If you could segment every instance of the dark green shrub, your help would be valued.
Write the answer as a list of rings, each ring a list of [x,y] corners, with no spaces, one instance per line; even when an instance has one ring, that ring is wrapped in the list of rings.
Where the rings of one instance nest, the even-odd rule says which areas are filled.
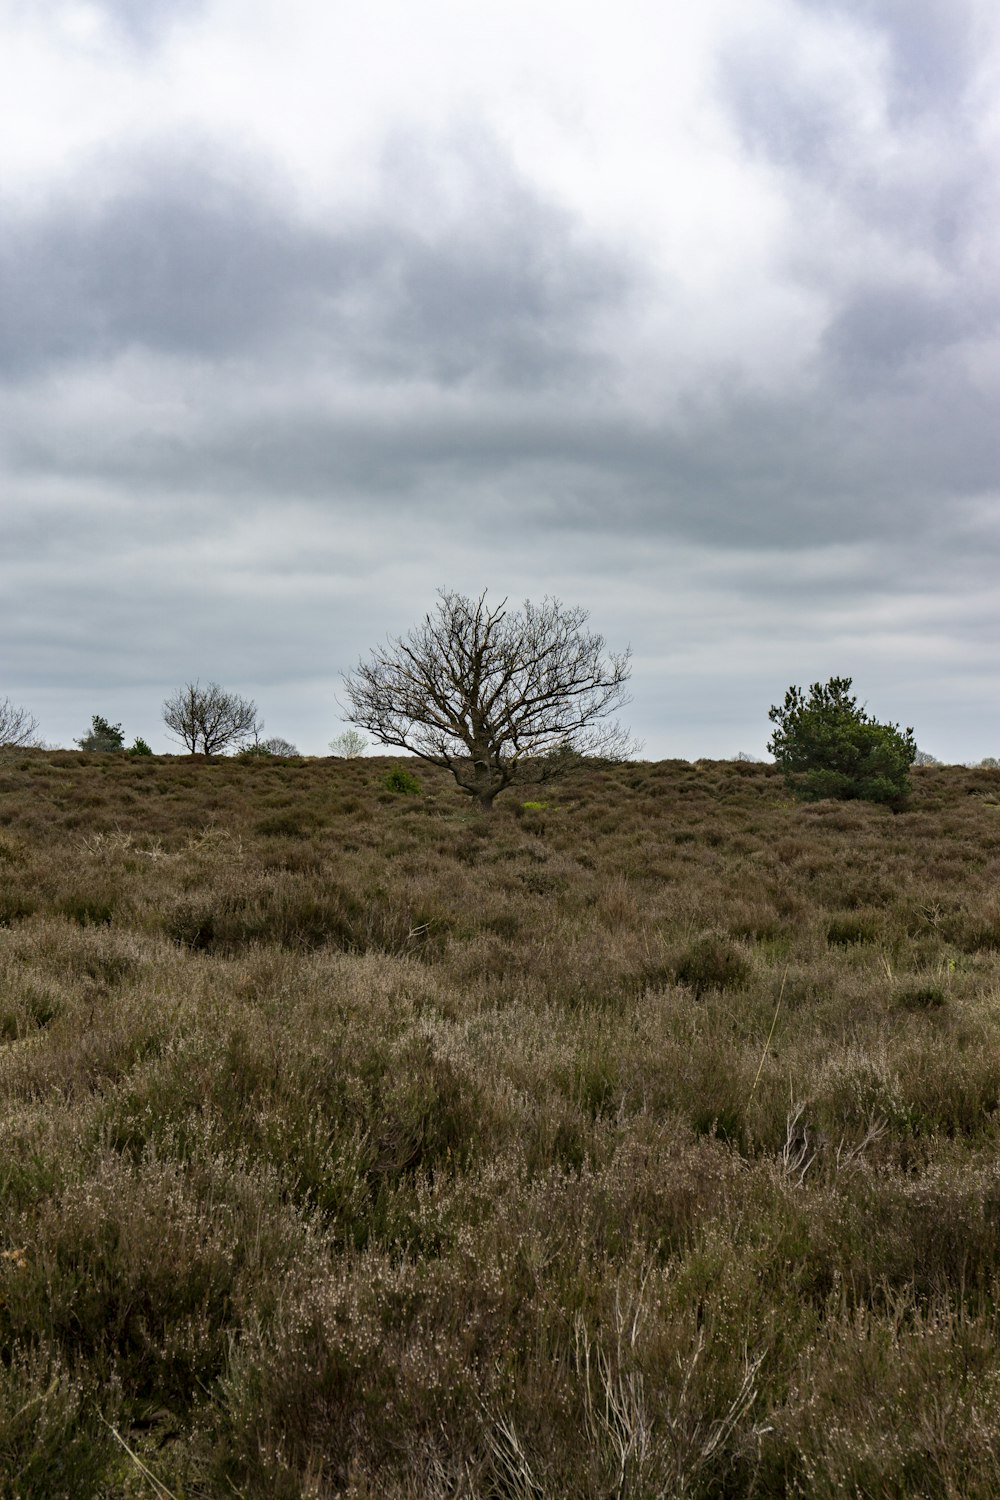
[[[827,939],[830,944],[838,946],[850,946],[874,941],[878,934],[873,920],[862,916],[848,915],[832,918],[827,929]]]
[[[99,891],[80,891],[70,892],[57,904],[60,913],[81,926],[106,925],[112,922],[114,914],[114,901]]]
[[[745,987],[751,976],[751,966],[740,948],[718,935],[708,934],[694,941],[682,954],[675,968],[675,976],[678,982],[692,987],[697,994],[710,990],[739,989]]]
[[[310,831],[299,813],[290,811],[276,813],[259,821],[255,826],[256,832],[266,837],[307,838]]]
[[[163,918],[163,929],[172,940],[186,947],[197,950],[210,950],[214,947],[216,935],[216,914],[206,902],[193,899],[181,899]]]
[[[912,729],[900,730],[898,725],[877,723],[850,694],[851,678],[831,678],[827,684],[812,683],[807,697],[798,686],[789,687],[782,706],[771,706],[769,717],[776,727],[767,746],[794,791],[806,800],[857,799],[899,806],[909,791],[909,771],[917,752]]]
[[[152,749],[144,739],[137,736],[132,746],[129,747],[127,753],[131,758],[150,756],[153,754]]]
[[[421,793],[421,784],[415,776],[400,767],[395,767],[384,777],[384,786],[389,792],[411,795],[415,795]]]
[[[20,920],[33,914],[36,909],[37,903],[32,897],[16,890],[9,888],[0,892],[0,927],[8,926],[11,922]]]
[[[946,1003],[946,993],[941,985],[928,982],[904,987],[898,994],[898,1005],[908,1010],[924,1010],[940,1008]]]

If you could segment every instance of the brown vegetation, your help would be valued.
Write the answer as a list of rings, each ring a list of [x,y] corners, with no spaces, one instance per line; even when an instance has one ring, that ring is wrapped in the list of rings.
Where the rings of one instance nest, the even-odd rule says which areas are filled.
[[[475,813],[443,774],[423,767],[419,797],[386,789],[387,760],[205,762],[34,751],[7,753],[0,779],[0,1495],[39,1500],[63,1496],[428,1497],[917,1496],[982,1500],[1000,1493],[1000,1165],[1000,773],[920,767],[907,812],[856,803],[794,804],[772,766],[678,762],[578,769],[546,804]]]

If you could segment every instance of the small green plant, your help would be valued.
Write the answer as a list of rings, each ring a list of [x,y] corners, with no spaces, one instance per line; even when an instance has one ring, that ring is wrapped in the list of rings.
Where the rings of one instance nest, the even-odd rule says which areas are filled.
[[[901,731],[898,725],[877,723],[850,694],[851,678],[831,678],[826,684],[812,683],[807,697],[799,686],[789,687],[782,706],[772,706],[768,716],[776,726],[767,747],[792,787],[804,800],[839,799],[860,799],[899,807],[910,789],[909,772],[917,753],[912,727]]]
[[[418,779],[411,773],[400,767],[393,767],[384,778],[384,786],[388,791],[399,794],[416,795],[421,792],[421,785]]]
[[[525,801],[522,805],[524,811],[546,811],[549,807],[549,803],[542,801]]]
[[[134,742],[128,749],[127,753],[131,758],[150,756],[153,754],[152,749],[144,739],[137,736]]]

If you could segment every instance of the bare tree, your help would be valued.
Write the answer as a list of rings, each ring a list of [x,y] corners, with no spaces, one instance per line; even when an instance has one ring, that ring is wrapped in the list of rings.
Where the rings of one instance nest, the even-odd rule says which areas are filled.
[[[39,743],[37,721],[27,710],[14,704],[8,697],[0,701],[0,747],[10,747],[21,748],[35,746]]]
[[[184,744],[191,754],[201,753],[207,757],[236,745],[242,745],[260,734],[255,702],[226,692],[217,683],[209,683],[204,689],[196,682],[186,684],[163,703],[163,718],[169,732]]]
[[[407,637],[392,639],[344,678],[349,707],[346,717],[382,743],[401,748],[450,771],[459,786],[485,808],[508,786],[545,780],[562,771],[580,754],[619,758],[631,749],[626,733],[608,718],[627,701],[624,689],[630,670],[630,651],[605,657],[603,637],[586,631],[587,611],[547,598],[537,605],[526,601],[521,611],[508,610],[506,600],[491,608],[484,593],[476,600],[442,589],[436,608]]]

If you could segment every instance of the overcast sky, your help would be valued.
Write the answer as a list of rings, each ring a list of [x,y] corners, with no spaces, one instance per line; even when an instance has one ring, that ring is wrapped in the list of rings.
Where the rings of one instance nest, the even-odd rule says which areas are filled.
[[[441,587],[584,605],[611,648],[635,651],[629,724],[651,758],[764,754],[768,708],[789,685],[846,674],[877,717],[915,725],[920,747],[951,761],[1000,754],[1000,10],[983,0],[626,0],[614,6],[545,0],[0,0],[0,692],[34,711],[47,742],[69,744],[98,712],[167,750],[160,703],[181,682],[199,677],[256,698],[269,732],[318,754],[343,726],[339,676],[376,643],[415,624]]]

